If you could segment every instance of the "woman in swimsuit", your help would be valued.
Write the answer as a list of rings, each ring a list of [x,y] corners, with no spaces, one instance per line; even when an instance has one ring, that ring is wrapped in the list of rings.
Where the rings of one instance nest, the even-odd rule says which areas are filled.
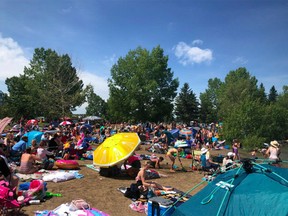
[[[42,160],[35,155],[31,154],[31,148],[27,148],[24,153],[23,153],[21,157],[21,161],[19,171],[19,173],[24,174],[30,174],[34,173],[39,170],[38,166],[34,166],[35,160],[40,161]]]
[[[171,162],[171,167],[170,172],[175,172],[174,167],[175,161],[177,156],[179,161],[181,163],[179,152],[180,152],[184,149],[180,148],[170,148],[167,153],[166,156],[170,158],[168,159],[170,159],[172,163]],[[176,156],[174,156],[175,154]]]

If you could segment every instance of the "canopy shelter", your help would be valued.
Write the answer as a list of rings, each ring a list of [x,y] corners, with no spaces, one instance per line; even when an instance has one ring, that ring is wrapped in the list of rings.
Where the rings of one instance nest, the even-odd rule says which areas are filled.
[[[89,122],[88,123],[89,125],[90,121],[93,121],[102,120],[102,118],[98,116],[88,116],[86,117],[81,120]]]

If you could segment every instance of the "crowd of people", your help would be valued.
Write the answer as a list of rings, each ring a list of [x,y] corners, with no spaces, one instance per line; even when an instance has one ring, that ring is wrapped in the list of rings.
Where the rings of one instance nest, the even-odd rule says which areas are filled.
[[[175,172],[176,168],[175,164],[177,159],[182,167],[181,156],[182,152],[191,154],[194,149],[202,152],[198,159],[202,168],[208,169],[219,170],[221,165],[222,171],[226,171],[236,166],[235,164],[241,160],[240,155],[239,148],[241,148],[241,144],[239,140],[235,139],[232,144],[232,151],[225,156],[222,163],[216,163],[212,161],[210,151],[213,149],[219,149],[219,131],[215,125],[208,128],[196,126],[189,128],[193,132],[182,139],[187,145],[185,148],[175,146],[175,143],[181,138],[175,137],[169,137],[167,132],[177,129],[179,130],[187,128],[187,125],[165,124],[154,124],[150,123],[133,125],[123,123],[116,125],[112,125],[107,123],[102,125],[98,124],[92,126],[77,123],[57,127],[52,124],[48,125],[46,130],[43,134],[39,143],[35,140],[32,140],[31,145],[28,145],[28,137],[24,134],[32,130],[40,130],[38,126],[33,124],[27,131],[20,129],[18,133],[7,132],[5,137],[0,137],[0,147],[1,163],[6,164],[18,158],[20,163],[18,172],[25,174],[33,173],[40,169],[52,169],[54,165],[54,161],[55,157],[60,157],[66,160],[71,159],[81,159],[86,151],[90,149],[90,142],[100,143],[115,133],[124,132],[134,132],[138,134],[142,141],[150,142],[148,150],[153,147],[155,149],[161,149],[162,156],[152,154],[149,160],[141,168],[141,163],[138,156],[132,155],[124,162],[125,171],[131,176],[136,177],[138,186],[145,188],[149,187],[167,190],[170,190],[153,181],[147,181],[146,174],[147,169],[152,168],[157,169],[161,168],[161,164],[165,159],[170,162],[170,172]],[[277,164],[280,159],[280,144],[276,141],[272,141],[269,146],[263,154],[273,163]],[[7,172],[6,177],[15,185],[18,180],[12,174],[12,172]],[[254,159],[258,157],[256,149],[250,154]]]

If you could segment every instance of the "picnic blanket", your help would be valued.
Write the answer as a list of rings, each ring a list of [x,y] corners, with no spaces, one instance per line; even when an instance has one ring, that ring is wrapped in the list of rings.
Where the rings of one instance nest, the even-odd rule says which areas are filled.
[[[48,216],[61,215],[78,216],[88,215],[99,216],[109,216],[108,214],[95,208],[91,208],[84,210],[76,210],[74,211],[70,209],[70,204],[68,203],[64,203],[66,204],[62,204],[55,209],[51,211],[52,210],[37,211],[35,212],[35,216]]]

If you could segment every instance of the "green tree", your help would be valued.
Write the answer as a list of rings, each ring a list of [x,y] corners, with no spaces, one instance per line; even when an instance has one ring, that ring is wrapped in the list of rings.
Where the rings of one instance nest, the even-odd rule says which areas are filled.
[[[32,117],[35,113],[35,109],[38,109],[34,106],[35,102],[31,93],[30,92],[29,86],[31,86],[31,80],[30,80],[24,75],[20,75],[19,77],[13,76],[15,77],[7,78],[5,81],[6,86],[7,84],[7,89],[9,93],[9,97],[7,97],[7,103],[10,108],[10,112],[13,117],[17,119],[23,116],[24,118],[28,118]]]
[[[182,87],[178,96],[176,97],[175,102],[175,113],[177,120],[187,124],[190,124],[191,119],[192,120],[198,120],[199,114],[199,104],[197,100],[196,96],[190,88],[188,83],[184,83],[183,87]]]
[[[8,105],[7,102],[8,95],[0,90],[0,119],[1,119],[7,116],[13,116],[11,110],[10,110]]]
[[[263,117],[264,113],[262,99],[259,95],[261,91],[257,86],[257,79],[253,76],[244,68],[240,68],[234,71],[230,71],[225,78],[225,82],[221,86],[219,96],[219,101],[220,107],[219,111],[224,120],[223,131],[225,138],[229,141],[235,138],[240,139],[242,143],[248,147],[252,145],[260,144],[265,138],[261,132],[263,125]],[[258,143],[254,144],[255,140],[255,136],[259,136]]]
[[[86,96],[88,104],[88,105],[86,108],[86,115],[93,116],[99,116],[103,118],[105,118],[107,114],[107,103],[99,96],[95,93],[94,94],[94,89],[92,85],[87,85],[85,90],[86,92]]]
[[[275,90],[275,86],[273,85],[270,90],[269,93],[268,97],[268,101],[269,103],[273,103],[276,102],[278,94],[276,88]]]
[[[67,54],[63,55],[59,55],[51,49],[37,48],[34,52],[33,58],[30,62],[29,66],[24,68],[24,75],[20,75],[20,77],[13,77],[6,80],[8,90],[10,99],[9,100],[10,105],[15,107],[16,114],[32,117],[41,116],[45,116],[49,118],[53,118],[62,116],[71,115],[71,113],[75,108],[83,103],[85,99],[83,88],[83,82],[78,77],[76,68],[72,66],[71,59]]]
[[[109,117],[115,121],[166,121],[172,118],[173,105],[173,101],[177,94],[176,92],[179,85],[178,79],[173,79],[173,73],[169,67],[168,69],[168,56],[164,56],[164,50],[158,46],[150,51],[139,47],[135,50],[131,50],[124,58],[119,58],[118,62],[111,68],[111,79],[108,80],[110,96],[108,103]]]
[[[209,79],[208,82],[208,87],[205,91],[204,93],[200,93],[201,108],[200,111],[201,121],[204,122],[208,123],[211,122],[218,122],[219,120],[218,111],[219,107],[218,100],[219,90],[222,84],[221,80],[219,78],[215,78],[213,79]]]

